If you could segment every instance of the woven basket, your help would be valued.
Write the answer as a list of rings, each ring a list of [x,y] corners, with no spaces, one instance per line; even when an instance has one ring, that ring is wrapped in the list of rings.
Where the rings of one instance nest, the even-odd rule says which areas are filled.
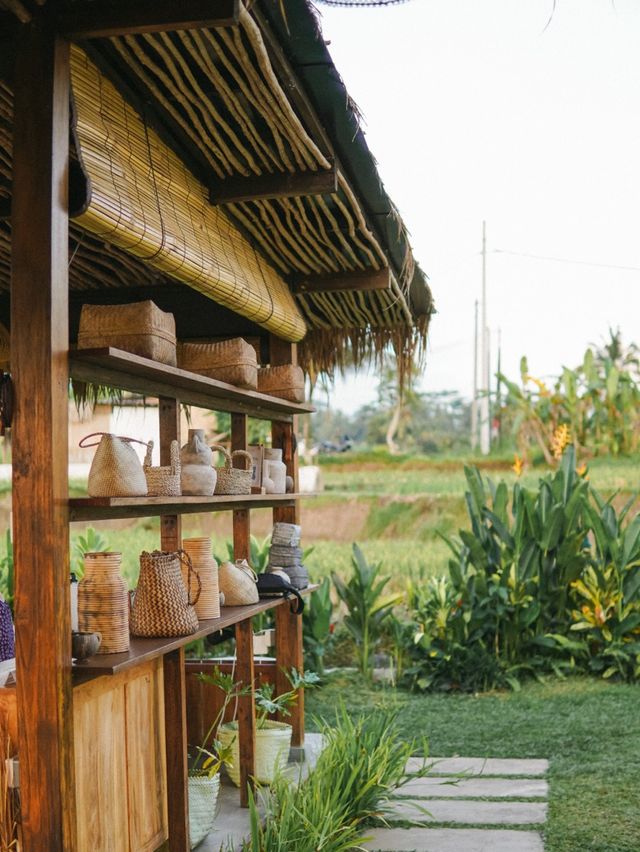
[[[195,372],[208,377],[247,389],[256,390],[258,378],[257,356],[254,347],[241,338],[235,338],[230,340],[213,343],[180,343],[178,350],[178,361],[181,368]]]
[[[78,585],[78,629],[82,632],[100,632],[103,639],[97,654],[123,653],[129,650],[129,593],[120,573],[122,553],[110,552],[91,552],[84,555],[84,576]]]
[[[205,775],[188,775],[189,826],[190,848],[193,849],[202,842],[213,827],[220,784],[220,777],[218,773],[211,778]]]
[[[99,348],[111,346],[172,366],[176,366],[176,341],[175,320],[173,314],[161,311],[151,300],[122,305],[83,305],[81,313],[78,337],[78,349]]]
[[[292,726],[285,723],[267,720],[256,729],[255,736],[255,777],[260,783],[269,784],[286,768],[289,757],[292,733]],[[220,726],[218,730],[218,738],[223,746],[232,745],[232,765],[227,767],[227,772],[236,786],[240,786],[240,768],[238,727],[237,722],[230,722]]]
[[[217,478],[214,494],[223,495],[243,495],[251,493],[252,475],[251,469],[253,461],[251,455],[243,450],[237,450],[230,453],[222,445],[214,444],[210,449],[219,451],[224,455],[225,461],[224,467],[216,467]],[[249,470],[243,470],[232,466],[233,459],[237,456],[242,456],[249,462]]]
[[[131,610],[130,622],[132,635],[143,637],[169,637],[190,635],[198,630],[198,620],[194,606],[198,600],[200,592],[200,579],[191,565],[191,560],[184,551],[170,552],[155,551],[151,553],[143,552],[140,556],[140,575],[138,585]],[[188,582],[186,586],[183,580],[180,563],[185,560],[188,565]],[[195,580],[196,592],[192,598],[192,584]]]
[[[131,443],[137,443],[147,446],[146,442],[109,433],[97,432],[85,436],[78,444],[82,448],[98,446],[89,471],[87,491],[90,497],[110,497],[147,496],[147,484],[142,465]],[[100,442],[86,443],[87,439],[101,435]]]
[[[257,586],[257,576],[245,560],[238,560],[235,564],[228,562],[222,562],[219,567],[219,587],[224,597],[224,606],[240,606],[253,604],[259,602],[259,596]]]
[[[149,442],[145,460],[143,467],[147,485],[148,496],[181,496],[181,473],[180,448],[177,440],[172,440],[170,447],[170,455],[171,465],[156,467],[151,466],[151,458],[153,447],[153,441]]]
[[[220,618],[220,598],[218,565],[212,554],[211,537],[198,537],[194,538],[183,539],[183,548],[190,558],[194,569],[197,573],[201,582],[201,592],[195,607],[198,618],[202,619]],[[183,580],[188,583],[188,577],[184,577],[188,570],[183,562]]]
[[[258,372],[258,388],[259,392],[281,398],[293,402],[299,403],[304,402],[305,392],[304,373],[300,367],[293,365],[282,365],[262,368]]]

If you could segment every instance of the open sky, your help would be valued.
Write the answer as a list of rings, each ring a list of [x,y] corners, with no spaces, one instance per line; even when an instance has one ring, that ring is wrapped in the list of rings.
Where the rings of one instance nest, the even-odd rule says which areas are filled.
[[[636,0],[559,0],[550,22],[553,0],[410,0],[407,4],[382,8],[331,8],[319,4],[325,38],[350,93],[364,114],[367,138],[386,186],[410,229],[415,254],[430,278],[438,312],[433,319],[424,389],[456,389],[471,396],[474,300],[480,295],[482,219],[487,221],[489,322],[494,342],[501,330],[503,370],[516,377],[520,356],[527,354],[532,375],[555,375],[563,364],[576,365],[589,342],[601,342],[610,326],[621,327],[625,339],[640,342],[640,5]],[[331,403],[349,411],[375,397],[375,378],[338,381]],[[571,263],[532,259],[503,251],[582,262]]]

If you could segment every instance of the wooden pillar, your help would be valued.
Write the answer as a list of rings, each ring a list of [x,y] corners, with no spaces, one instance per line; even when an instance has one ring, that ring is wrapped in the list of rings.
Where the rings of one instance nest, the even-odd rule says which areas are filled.
[[[255,707],[253,694],[248,694],[238,699],[238,727],[240,766],[240,795],[242,807],[248,807],[249,801],[248,793],[249,787],[253,785],[253,777],[255,773],[255,734],[256,726]],[[255,681],[253,650],[253,639],[252,620],[248,619],[237,624],[235,629],[236,635],[236,681],[240,684],[253,686]]]
[[[77,848],[73,740],[69,582],[68,482],[68,214],[69,48],[39,17],[22,27],[17,54],[14,112],[12,225],[11,356],[15,395],[15,414],[13,428],[13,510],[14,530],[17,685],[23,849],[72,851]]]
[[[238,728],[240,763],[240,794],[242,807],[248,807],[248,790],[255,772],[255,711],[253,695],[249,694],[238,699]],[[236,624],[236,681],[241,684],[254,686],[253,642],[252,619]],[[250,560],[250,510],[235,510],[233,514],[234,558]],[[248,417],[244,414],[231,414],[231,440],[232,450],[248,449]],[[234,466],[245,466],[246,462],[241,459],[237,459]]]
[[[291,686],[285,674],[293,668],[301,671],[304,665],[301,617],[291,612],[289,606],[281,606],[276,609],[276,659],[277,663],[276,686],[277,694],[287,691]],[[287,474],[294,479],[294,492],[298,492],[298,460],[296,435],[297,417],[293,423],[276,421],[272,422],[272,446],[283,450],[283,459],[287,468]],[[270,366],[277,366],[285,364],[297,364],[297,347],[272,335],[270,339]],[[286,720],[293,726],[292,747],[300,747],[304,745],[304,690],[299,690],[297,703],[292,707],[290,716]],[[273,508],[273,521],[300,524],[300,513],[299,500],[294,505]]]
[[[187,852],[189,848],[187,737],[185,663],[184,648],[164,656],[164,689],[165,737],[167,772],[167,789],[169,848],[172,852]],[[160,398],[159,405],[160,465],[170,464],[170,447],[172,439],[180,442],[180,405],[178,400],[173,398]],[[162,515],[161,520],[161,546],[163,551],[174,551],[182,547],[181,515]]]

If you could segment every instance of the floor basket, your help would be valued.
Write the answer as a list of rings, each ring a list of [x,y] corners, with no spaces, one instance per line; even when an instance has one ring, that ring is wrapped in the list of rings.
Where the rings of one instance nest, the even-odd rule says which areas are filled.
[[[201,843],[212,829],[215,819],[217,802],[220,784],[220,778],[217,774],[211,778],[205,775],[189,775],[188,780],[189,822],[190,848],[193,849]]]
[[[268,720],[256,728],[255,751],[255,777],[260,783],[267,784],[271,783],[277,775],[285,769],[289,760],[292,732],[292,726],[285,723]],[[218,737],[223,746],[232,745],[233,765],[227,767],[228,774],[236,786],[240,786],[240,767],[238,726],[236,721],[219,726]]]

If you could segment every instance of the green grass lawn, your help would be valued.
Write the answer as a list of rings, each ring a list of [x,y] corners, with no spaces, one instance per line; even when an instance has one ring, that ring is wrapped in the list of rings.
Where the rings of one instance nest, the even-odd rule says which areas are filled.
[[[344,699],[350,712],[368,712],[378,702],[398,702],[401,708],[401,723],[408,737],[427,735],[433,756],[455,756],[548,758],[550,791],[549,817],[545,830],[545,849],[549,852],[637,852],[640,848],[640,686],[609,684],[603,681],[580,679],[527,684],[519,693],[493,693],[482,695],[414,695],[399,691],[369,687],[353,675],[333,676],[327,685],[306,695],[308,726],[313,727],[313,719],[332,719],[338,702]]]

